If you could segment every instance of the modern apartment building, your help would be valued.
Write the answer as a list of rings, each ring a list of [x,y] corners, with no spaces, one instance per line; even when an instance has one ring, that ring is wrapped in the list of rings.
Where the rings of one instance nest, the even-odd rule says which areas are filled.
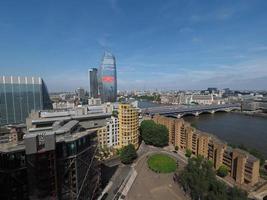
[[[52,109],[52,104],[50,100],[46,85],[43,80],[39,77],[31,77],[9,76],[0,76],[0,125],[24,123],[27,116],[33,110]]]
[[[0,199],[50,199],[65,199],[82,200],[95,199],[99,191],[100,177],[99,164],[95,158],[97,147],[97,134],[96,130],[87,130],[76,120],[71,120],[67,122],[61,121],[55,122],[51,130],[46,130],[38,127],[34,132],[26,133],[23,140],[1,144],[0,149]]]
[[[98,144],[99,148],[103,148],[101,149],[107,148],[107,127],[105,124],[105,126],[98,128],[97,131]]]
[[[128,145],[128,144],[132,144],[136,147],[134,148],[138,148],[139,142],[139,126],[138,109],[131,104],[129,103],[121,103],[120,102],[118,111],[119,129],[119,143],[118,147],[121,148]]]
[[[156,123],[164,125],[168,128],[169,132],[169,144],[174,146],[178,146],[180,150],[184,150],[188,149],[191,150],[193,155],[200,155],[207,159],[212,161],[215,169],[218,169],[221,165],[225,165],[228,168],[229,174],[236,182],[238,184],[244,184],[255,185],[259,180],[259,172],[260,164],[259,160],[247,152],[239,149],[233,149],[213,135],[199,131],[194,128],[187,122],[182,119],[176,119],[158,115],[154,115],[153,119]]]
[[[98,133],[97,131],[98,137],[98,143],[100,148],[102,148],[115,149],[119,147],[119,122],[117,117],[112,116],[111,118],[106,119],[106,125],[98,129]]]

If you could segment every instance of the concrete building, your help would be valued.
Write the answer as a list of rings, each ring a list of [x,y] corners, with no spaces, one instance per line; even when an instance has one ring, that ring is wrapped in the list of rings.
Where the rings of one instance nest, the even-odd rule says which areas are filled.
[[[193,94],[191,98],[191,103],[195,103],[205,105],[211,105],[213,102],[213,96],[212,94],[208,95],[194,94]]]
[[[131,104],[127,103],[123,103],[119,104],[118,114],[119,126],[119,143],[118,147],[121,148],[128,145],[128,144],[132,144],[136,147],[134,148],[138,148],[139,144],[139,124],[138,109]]]
[[[98,129],[98,135],[99,147],[104,148],[115,149],[119,147],[119,122],[117,117],[112,116],[111,118],[107,119],[106,124],[107,125]]]
[[[119,121],[117,117],[112,116],[111,118],[107,120],[107,146],[110,147],[116,148],[120,145],[119,142]]]
[[[25,120],[29,113],[33,110],[52,109],[52,104],[45,84],[43,80],[39,77],[32,77],[10,76],[0,76],[0,125],[12,124],[25,123]]]
[[[107,130],[107,126],[104,126],[97,129],[97,135],[99,148],[103,148],[101,149],[107,148],[107,133],[108,135]]]
[[[161,124],[166,126],[169,132],[169,145],[177,146],[180,150],[184,151],[187,149],[191,150],[193,155],[200,155],[207,159],[211,160],[216,171],[221,165],[225,165],[228,168],[229,174],[236,182],[238,184],[242,184],[255,185],[259,180],[259,175],[260,161],[249,153],[239,149],[233,149],[213,135],[197,130],[191,126],[188,122],[186,122],[182,119],[176,119],[158,115],[154,115],[153,119],[156,123]]]
[[[101,105],[101,99],[99,98],[89,98],[88,101],[88,105],[90,106],[97,105]]]
[[[52,130],[54,122],[58,121],[62,121],[67,122],[72,120],[76,120],[80,122],[81,125],[87,129],[97,128],[102,127],[106,124],[106,119],[111,117],[111,113],[104,112],[102,107],[100,110],[96,111],[94,109],[94,112],[87,109],[87,107],[80,107],[71,110],[61,111],[46,111],[32,112],[29,116],[26,121],[27,129],[30,132],[38,131],[39,129],[40,128],[44,130]]]
[[[266,97],[262,97],[258,98],[254,97],[255,98],[245,99],[243,100],[242,105],[242,109],[245,111],[256,111],[267,112],[267,99]]]

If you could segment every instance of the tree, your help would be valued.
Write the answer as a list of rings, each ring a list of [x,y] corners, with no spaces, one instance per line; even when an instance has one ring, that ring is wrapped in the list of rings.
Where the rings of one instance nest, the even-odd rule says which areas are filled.
[[[190,149],[186,149],[186,151],[185,156],[189,158],[191,157],[192,153],[192,152]]]
[[[217,171],[217,175],[221,177],[224,177],[228,175],[228,170],[226,166],[225,165],[221,165],[218,169]]]
[[[217,180],[213,168],[212,163],[200,156],[196,157],[190,158],[189,157],[187,166],[182,171],[178,172],[179,174],[175,176],[175,181],[176,180],[180,183],[186,193],[190,194],[192,200],[197,200],[201,199],[206,200],[247,200],[247,194],[243,191],[237,188],[229,188],[223,183]]]
[[[160,147],[166,146],[168,143],[168,130],[165,125],[156,124],[154,121],[150,120],[145,120],[141,123],[140,130],[141,138],[143,139],[146,144],[152,145]]]
[[[120,156],[121,162],[125,164],[129,164],[132,163],[135,158],[137,158],[137,154],[135,148],[133,144],[130,144],[126,146],[121,149]]]
[[[113,116],[117,117],[118,115],[118,111],[113,110],[112,112],[112,116]]]
[[[232,187],[234,188],[230,188],[228,192],[228,200],[247,200],[247,193],[244,191],[236,187]]]

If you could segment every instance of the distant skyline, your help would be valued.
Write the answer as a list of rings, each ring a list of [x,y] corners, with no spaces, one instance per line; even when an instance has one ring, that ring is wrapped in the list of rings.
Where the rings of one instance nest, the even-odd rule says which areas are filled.
[[[201,89],[209,87],[240,89],[267,89],[267,1],[263,0],[210,1],[204,0],[155,0],[151,1],[133,0],[83,0],[79,1],[69,0],[46,1],[30,0],[23,1],[14,0],[10,1],[0,1],[0,63],[1,75],[28,76],[41,76],[47,84],[49,92],[62,91],[73,91],[78,87],[89,88],[88,75],[88,69],[94,67],[98,68],[105,50],[111,51],[116,58],[117,66],[118,89]]]

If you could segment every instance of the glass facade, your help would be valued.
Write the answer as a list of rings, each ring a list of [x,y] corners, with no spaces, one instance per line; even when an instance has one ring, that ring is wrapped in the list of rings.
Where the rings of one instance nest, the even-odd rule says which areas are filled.
[[[33,110],[52,109],[52,106],[46,86],[42,79],[38,77],[25,77],[5,76],[1,76],[0,79],[0,125],[23,123],[27,117],[29,113]]]
[[[97,98],[98,98],[98,84],[97,71],[99,71],[95,68],[93,68],[89,70],[89,78],[90,97]]]
[[[99,69],[99,75],[98,73],[99,79],[99,90],[102,103],[107,102],[114,102],[116,101],[117,93],[117,81],[116,66],[116,62],[115,58],[111,53],[107,52],[105,52]]]

